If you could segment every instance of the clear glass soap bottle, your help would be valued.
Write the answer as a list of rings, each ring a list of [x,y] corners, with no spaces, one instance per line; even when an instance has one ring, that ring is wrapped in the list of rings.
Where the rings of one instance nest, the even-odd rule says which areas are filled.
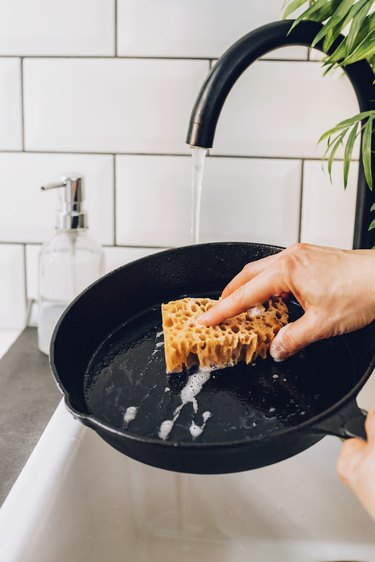
[[[104,273],[104,256],[102,247],[87,234],[87,214],[84,209],[84,182],[82,176],[73,175],[68,177],[62,177],[60,182],[42,186],[42,190],[61,188],[63,196],[61,209],[57,212],[56,233],[54,237],[42,247],[39,257],[38,333],[38,347],[43,353],[48,354],[52,334],[58,320],[69,303],[85,288]]]

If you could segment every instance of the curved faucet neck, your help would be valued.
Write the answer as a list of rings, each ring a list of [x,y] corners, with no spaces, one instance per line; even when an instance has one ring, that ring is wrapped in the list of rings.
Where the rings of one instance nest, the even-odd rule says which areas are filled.
[[[191,115],[187,138],[187,143],[193,147],[212,148],[217,124],[223,106],[228,95],[233,86],[244,71],[255,61],[269,52],[278,48],[293,45],[310,46],[316,35],[322,27],[321,23],[306,21],[301,22],[289,33],[294,20],[285,20],[271,23],[256,29],[244,36],[235,43],[219,58],[206,79],[198,95]],[[362,163],[360,163],[355,229],[353,246],[365,248],[371,247],[375,241],[373,233],[369,233],[367,229],[371,218],[370,207],[375,198],[366,187]],[[375,110],[374,75],[370,66],[366,61],[362,60],[348,66],[344,69],[355,90],[361,111]],[[341,34],[326,54],[332,54],[342,40]],[[324,52],[322,42],[318,42],[316,48]],[[372,167],[375,177],[375,154],[372,158]]]
[[[321,24],[314,22],[302,22],[289,33],[293,20],[285,20],[271,23],[258,28],[244,36],[235,43],[219,58],[206,79],[197,97],[190,119],[187,141],[188,145],[206,148],[211,148],[213,144],[217,122],[226,99],[233,86],[245,70],[256,60],[277,48],[295,45],[310,46],[313,40],[321,28]],[[352,83],[357,95],[361,111],[367,110],[375,106],[374,102],[369,101],[374,97],[372,84],[374,77],[371,68],[365,60],[346,67],[345,71]],[[336,48],[341,39],[339,38],[333,45],[327,54],[332,53]],[[315,47],[323,52],[322,41]]]

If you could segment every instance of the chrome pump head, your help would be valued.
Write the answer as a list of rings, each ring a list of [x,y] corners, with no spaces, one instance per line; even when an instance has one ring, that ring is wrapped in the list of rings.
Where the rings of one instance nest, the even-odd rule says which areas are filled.
[[[84,195],[84,177],[77,175],[72,175],[68,176],[62,176],[60,182],[45,184],[40,189],[44,191],[59,188],[63,188],[63,192],[62,205],[61,209],[57,211],[57,215],[56,228],[61,230],[80,229],[87,228],[87,214],[83,207]]]

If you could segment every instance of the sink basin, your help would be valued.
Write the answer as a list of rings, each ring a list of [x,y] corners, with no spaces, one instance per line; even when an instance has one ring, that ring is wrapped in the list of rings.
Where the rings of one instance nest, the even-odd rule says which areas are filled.
[[[293,458],[273,466],[245,473],[217,476],[181,475],[149,467],[127,458],[111,448],[94,433],[72,419],[61,402],[42,437],[0,511],[0,559],[5,562],[124,562],[172,561],[187,562],[193,560],[209,562],[324,562],[344,560],[371,562],[375,561],[375,526],[354,498],[339,482],[335,473],[335,465],[340,446],[339,439],[328,437],[312,448]]]

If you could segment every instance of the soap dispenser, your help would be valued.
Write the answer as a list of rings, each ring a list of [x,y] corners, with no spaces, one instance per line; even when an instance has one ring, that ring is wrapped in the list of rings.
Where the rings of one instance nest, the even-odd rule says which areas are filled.
[[[60,182],[48,184],[41,187],[43,191],[60,188],[62,192],[62,198],[61,207],[56,216],[56,232],[53,238],[42,247],[39,258],[38,331],[38,347],[43,353],[48,354],[51,337],[56,324],[63,311],[72,300],[78,294],[92,282],[103,274],[104,264],[104,254],[101,246],[89,237],[87,230],[87,214],[84,209],[84,177],[76,175],[62,177]]]

